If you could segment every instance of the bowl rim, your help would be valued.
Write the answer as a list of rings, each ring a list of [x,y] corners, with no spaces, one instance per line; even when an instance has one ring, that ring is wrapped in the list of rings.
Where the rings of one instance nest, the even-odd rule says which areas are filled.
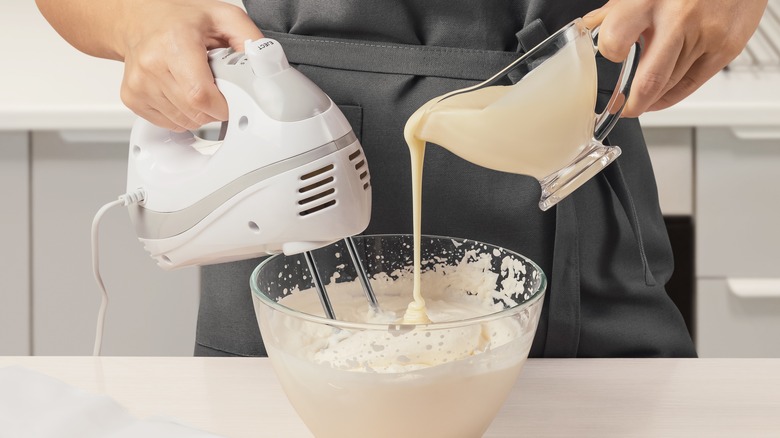
[[[539,272],[540,278],[539,287],[528,300],[516,306],[480,316],[455,321],[435,322],[421,324],[393,323],[363,323],[335,320],[298,311],[282,305],[268,297],[258,289],[256,279],[262,269],[266,264],[279,257],[286,257],[283,253],[273,255],[265,259],[253,270],[249,281],[253,300],[258,300],[266,306],[290,316],[318,324],[327,325],[343,329],[376,330],[398,330],[406,327],[437,329],[448,329],[492,321],[502,318],[511,313],[518,313],[537,304],[545,296],[547,285],[547,276],[541,268],[529,258],[512,250],[496,245],[472,239],[423,234],[422,238],[457,241],[461,243],[474,242],[496,248],[522,260],[532,266]],[[352,236],[356,239],[373,238],[401,237],[413,238],[413,234],[388,234],[369,234]]]

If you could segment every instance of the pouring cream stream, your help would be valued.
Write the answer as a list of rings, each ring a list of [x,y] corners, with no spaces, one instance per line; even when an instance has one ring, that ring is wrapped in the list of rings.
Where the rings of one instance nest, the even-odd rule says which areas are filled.
[[[405,126],[404,135],[409,147],[411,156],[413,208],[414,258],[414,277],[413,300],[408,306],[402,322],[409,324],[423,324],[431,322],[427,314],[424,299],[421,292],[421,224],[422,192],[422,178],[425,149],[425,141],[415,137],[414,132],[417,127],[425,109],[430,106],[430,102],[414,112]]]
[[[411,154],[414,246],[414,300],[409,304],[402,323],[423,324],[431,322],[427,314],[421,287],[421,247],[422,175],[426,141],[438,144],[470,162],[496,170],[532,176],[540,180],[556,172],[574,160],[591,141],[595,120],[594,113],[597,91],[597,73],[591,38],[577,38],[513,85],[499,85],[481,88],[476,87],[471,91],[458,90],[432,99],[417,110],[406,123],[403,133]]]

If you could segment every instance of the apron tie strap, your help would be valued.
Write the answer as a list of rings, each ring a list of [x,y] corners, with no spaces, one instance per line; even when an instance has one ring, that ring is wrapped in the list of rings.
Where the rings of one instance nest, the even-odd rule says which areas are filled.
[[[297,35],[263,30],[264,35],[281,43],[290,62],[294,64],[311,65],[322,67],[346,70],[392,74],[438,77],[482,81],[490,77],[517,59],[517,53],[511,52],[404,44],[354,40],[314,36]]]
[[[573,358],[577,356],[580,333],[580,281],[578,232],[576,211],[573,197],[568,197],[560,202],[556,207],[556,228],[552,272],[550,278],[550,288],[547,333],[544,352],[545,357]]]
[[[621,205],[626,215],[631,228],[635,236],[639,253],[643,267],[646,286],[652,286],[656,285],[656,281],[650,269],[645,250],[638,216],[633,198],[629,190],[620,164],[620,160],[618,159],[602,171]]]
[[[537,19],[517,33],[518,51],[511,52],[378,42],[314,36],[300,35],[264,30],[264,35],[280,42],[290,63],[301,65],[307,65],[344,70],[417,76],[426,76],[470,80],[481,82],[491,77],[516,60],[524,51],[526,47],[531,48],[546,38],[548,34],[541,20]],[[599,72],[599,89],[610,95],[620,71],[620,65],[612,63],[599,55],[596,59]],[[527,71],[520,69],[515,69],[507,74],[512,83],[518,82]]]

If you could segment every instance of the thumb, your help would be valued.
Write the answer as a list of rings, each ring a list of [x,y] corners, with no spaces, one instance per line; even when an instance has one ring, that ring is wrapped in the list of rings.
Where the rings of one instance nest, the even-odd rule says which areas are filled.
[[[594,29],[602,24],[609,11],[613,5],[613,1],[609,1],[603,6],[590,12],[582,17],[583,24],[589,29]]]
[[[231,48],[238,52],[242,52],[245,51],[244,44],[247,40],[255,41],[264,37],[261,31],[251,23],[254,28],[254,32],[248,32],[244,34],[240,37],[231,37],[227,39]]]
[[[223,39],[228,43],[230,47],[237,51],[244,51],[244,42],[247,40],[256,40],[264,37],[264,35],[248,15],[241,8],[230,5],[219,14],[215,18],[215,25],[217,32],[221,34]]]
[[[603,21],[606,14],[605,8],[600,8],[590,12],[582,17],[582,21],[586,28],[591,29],[591,30],[601,25]]]

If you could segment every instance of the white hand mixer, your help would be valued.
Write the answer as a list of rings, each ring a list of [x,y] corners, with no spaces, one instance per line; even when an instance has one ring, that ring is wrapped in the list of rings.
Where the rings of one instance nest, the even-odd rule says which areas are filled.
[[[104,212],[114,205],[127,205],[138,238],[160,267],[167,269],[240,260],[281,252],[289,255],[304,252],[327,317],[336,318],[310,252],[344,238],[361,282],[371,304],[377,304],[351,236],[362,232],[369,224],[371,205],[371,190],[368,166],[360,144],[346,118],[328,96],[300,72],[290,66],[280,44],[275,40],[265,38],[245,43],[245,52],[216,48],[207,54],[218,87],[228,102],[229,120],[223,124],[219,141],[207,141],[189,132],[177,133],[138,119],[132,130],[128,163],[127,193],[98,211],[93,224],[93,266],[96,279],[103,293],[94,352],[99,355],[107,297],[99,271],[97,227]]]

